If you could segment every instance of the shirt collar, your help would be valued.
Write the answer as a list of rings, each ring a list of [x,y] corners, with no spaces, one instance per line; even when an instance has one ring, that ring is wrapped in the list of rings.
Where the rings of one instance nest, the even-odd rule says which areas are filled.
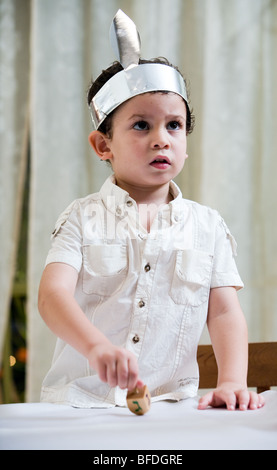
[[[130,197],[129,193],[119,187],[115,183],[115,178],[114,174],[106,179],[100,190],[100,194],[106,208],[110,211],[119,215],[121,210],[125,212],[125,208],[130,208],[136,206],[136,202]],[[170,184],[170,192],[173,198],[173,199],[165,208],[169,209],[171,213],[172,220],[176,222],[182,206],[182,195],[181,191],[175,182],[171,181]]]

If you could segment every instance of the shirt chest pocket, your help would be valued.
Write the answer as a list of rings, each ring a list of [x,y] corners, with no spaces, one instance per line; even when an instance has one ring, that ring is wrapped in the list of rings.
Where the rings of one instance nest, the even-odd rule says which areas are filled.
[[[89,245],[83,246],[83,291],[87,294],[95,294],[106,297],[111,295],[118,291],[126,278],[127,270],[127,256],[126,245]]]
[[[195,250],[183,250],[176,253],[176,264],[170,291],[170,295],[175,303],[178,304],[190,305],[196,307],[208,301],[209,297],[213,260],[213,256],[208,253]]]

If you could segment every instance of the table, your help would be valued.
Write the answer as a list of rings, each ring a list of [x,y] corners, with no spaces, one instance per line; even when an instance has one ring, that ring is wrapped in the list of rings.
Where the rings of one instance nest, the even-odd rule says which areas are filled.
[[[0,450],[119,450],[196,450],[277,450],[277,391],[268,391],[263,393],[266,403],[264,408],[253,411],[228,411],[222,408],[218,409],[209,408],[203,411],[197,410],[198,398],[187,399],[179,402],[161,402],[153,403],[149,412],[142,416],[133,415],[127,408],[118,407],[107,409],[80,409],[62,405],[43,403],[32,403],[0,405]]]

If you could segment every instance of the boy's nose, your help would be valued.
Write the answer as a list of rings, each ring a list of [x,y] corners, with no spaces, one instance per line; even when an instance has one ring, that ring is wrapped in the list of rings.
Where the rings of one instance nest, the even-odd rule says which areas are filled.
[[[169,145],[168,138],[166,130],[162,129],[158,129],[152,132],[151,147],[155,149],[164,148],[168,148]]]

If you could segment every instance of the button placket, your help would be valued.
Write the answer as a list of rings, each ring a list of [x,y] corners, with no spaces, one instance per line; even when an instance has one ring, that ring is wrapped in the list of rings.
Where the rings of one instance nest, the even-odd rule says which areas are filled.
[[[142,258],[141,261],[141,265],[137,287],[136,292],[136,296],[134,306],[134,312],[130,332],[129,341],[130,347],[137,356],[139,356],[143,343],[148,320],[149,308],[148,304],[150,297],[152,287],[153,277],[155,264],[159,252],[159,248],[153,240],[145,234],[145,245],[141,251]]]

